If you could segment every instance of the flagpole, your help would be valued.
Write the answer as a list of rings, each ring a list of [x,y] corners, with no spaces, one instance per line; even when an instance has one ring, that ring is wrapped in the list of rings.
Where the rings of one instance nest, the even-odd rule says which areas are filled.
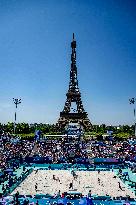
[[[135,111],[135,107],[134,109],[134,124],[135,134],[135,138],[136,136],[136,122]]]

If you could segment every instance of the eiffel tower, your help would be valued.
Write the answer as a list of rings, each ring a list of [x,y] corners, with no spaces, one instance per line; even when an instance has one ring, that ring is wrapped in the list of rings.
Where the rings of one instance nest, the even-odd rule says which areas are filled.
[[[68,123],[77,123],[84,127],[84,131],[91,130],[92,126],[92,125],[88,117],[87,111],[86,113],[85,110],[84,110],[81,98],[81,94],[79,90],[77,76],[76,57],[76,42],[74,36],[74,32],[73,34],[73,39],[71,43],[72,52],[71,57],[71,63],[70,78],[69,87],[68,91],[66,95],[66,100],[63,111],[61,112],[60,113],[60,118],[58,119],[57,126],[58,128],[59,126],[60,130],[63,130]],[[76,113],[74,109],[73,108],[73,112],[71,112],[71,105],[74,101],[75,102],[77,106],[77,111],[76,109]]]

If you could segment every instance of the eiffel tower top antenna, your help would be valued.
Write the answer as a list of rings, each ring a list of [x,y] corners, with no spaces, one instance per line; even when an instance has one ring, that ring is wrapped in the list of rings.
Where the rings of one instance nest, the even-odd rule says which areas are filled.
[[[74,32],[73,34],[73,41],[74,39]]]

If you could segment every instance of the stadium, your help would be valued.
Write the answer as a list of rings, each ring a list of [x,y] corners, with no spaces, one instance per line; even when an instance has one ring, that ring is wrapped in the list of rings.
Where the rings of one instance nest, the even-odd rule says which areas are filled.
[[[79,129],[76,136],[76,130],[72,131],[64,135],[55,140],[50,140],[47,138],[35,137],[33,141],[17,139],[15,142],[10,135],[3,134],[1,138],[2,142],[1,144],[6,154],[1,161],[0,184],[1,204],[47,204],[85,204],[100,205],[128,204],[132,205],[136,204],[135,198],[136,188],[135,152],[136,140],[129,140],[126,142],[120,142],[108,141],[104,143],[99,141],[90,140],[86,143],[79,134]],[[124,152],[118,152],[119,147]]]

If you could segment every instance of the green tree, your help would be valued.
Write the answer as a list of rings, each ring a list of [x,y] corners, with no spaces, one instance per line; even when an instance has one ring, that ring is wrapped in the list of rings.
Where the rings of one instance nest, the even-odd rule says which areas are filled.
[[[12,122],[8,122],[5,126],[4,132],[5,131],[6,132],[13,133],[14,131],[14,123]]]

